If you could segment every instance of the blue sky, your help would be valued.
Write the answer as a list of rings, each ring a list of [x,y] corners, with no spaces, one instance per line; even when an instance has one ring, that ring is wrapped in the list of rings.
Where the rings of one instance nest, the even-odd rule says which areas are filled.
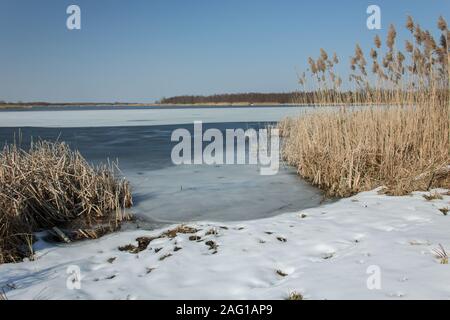
[[[0,0],[0,100],[15,101],[51,101],[55,102],[78,101],[115,101],[150,102],[165,96],[185,94],[206,94],[236,92],[284,92],[298,89],[295,71],[305,69],[308,55],[317,55],[321,46],[330,52],[336,51],[344,63],[341,73],[345,74],[355,43],[359,42],[365,50],[371,45],[373,36],[378,32],[383,36],[390,22],[402,29],[407,14],[411,14],[423,27],[435,30],[436,19],[441,13],[449,21],[450,0],[342,0],[338,1],[270,0],[41,0]],[[382,31],[371,31],[366,28],[366,7],[371,4],[378,4],[382,11]],[[82,30],[70,31],[66,28],[66,8],[71,4],[80,5],[82,12]],[[400,37],[406,33],[399,30]]]

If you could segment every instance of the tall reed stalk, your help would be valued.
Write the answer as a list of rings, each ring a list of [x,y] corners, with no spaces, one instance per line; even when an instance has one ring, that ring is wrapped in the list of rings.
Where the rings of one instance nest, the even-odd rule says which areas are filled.
[[[283,154],[288,163],[296,166],[300,175],[335,196],[347,196],[360,191],[369,190],[379,186],[386,186],[389,193],[399,195],[415,190],[425,190],[435,186],[450,188],[449,167],[449,73],[450,57],[448,43],[450,34],[443,16],[438,19],[441,40],[437,43],[431,33],[423,29],[408,16],[406,27],[410,32],[412,39],[405,42],[405,54],[396,47],[397,31],[391,24],[384,45],[378,35],[374,40],[374,48],[370,50],[371,69],[360,45],[356,45],[355,52],[350,61],[349,91],[342,91],[342,80],[334,71],[339,60],[334,53],[332,60],[322,48],[318,59],[309,58],[309,69],[301,75],[299,81],[303,88],[311,93],[309,102],[318,105],[341,105],[336,111],[324,111],[284,120],[279,125],[285,137]]]

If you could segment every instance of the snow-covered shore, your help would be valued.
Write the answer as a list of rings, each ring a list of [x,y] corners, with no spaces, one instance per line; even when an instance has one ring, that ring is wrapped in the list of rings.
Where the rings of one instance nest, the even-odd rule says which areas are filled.
[[[164,235],[155,239],[139,248],[131,247],[124,251],[117,249],[130,244],[137,246],[137,237],[157,237],[177,226],[155,231],[124,231],[106,236],[102,239],[58,246],[50,246],[42,242],[37,243],[36,261],[0,265],[0,284],[9,299],[276,299],[284,299],[293,291],[300,293],[307,299],[450,299],[450,265],[441,263],[432,250],[441,245],[450,251],[450,218],[439,209],[450,208],[450,198],[444,190],[438,190],[444,198],[427,201],[419,191],[410,196],[392,197],[378,194],[375,190],[319,207],[260,220],[231,223],[198,222],[186,224],[198,231],[186,229],[186,233]],[[67,272],[69,266],[79,266],[81,273],[81,289],[67,289],[67,279],[74,280]],[[367,279],[376,275],[367,272],[379,270],[381,289],[368,290]]]

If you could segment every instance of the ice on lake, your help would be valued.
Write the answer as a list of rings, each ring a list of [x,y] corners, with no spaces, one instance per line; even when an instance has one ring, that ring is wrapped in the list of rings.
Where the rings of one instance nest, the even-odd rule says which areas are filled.
[[[163,224],[203,220],[216,221],[233,221],[258,219],[312,207],[319,205],[323,198],[322,193],[299,178],[293,169],[282,164],[277,175],[269,176],[260,175],[258,165],[173,165],[170,158],[171,150],[175,143],[170,141],[171,132],[178,127],[192,130],[192,123],[180,118],[187,116],[186,109],[174,110],[173,119],[167,123],[161,120],[159,125],[123,125],[129,123],[123,119],[119,121],[116,115],[110,115],[118,110],[92,111],[108,121],[95,124],[92,118],[89,126],[80,126],[89,111],[48,111],[0,112],[0,141],[7,142],[20,139],[23,146],[29,145],[31,139],[62,140],[79,150],[93,164],[117,159],[124,176],[132,183],[135,205],[132,211],[147,223],[159,226]],[[260,128],[289,114],[303,111],[298,108],[286,108],[270,115],[260,116],[271,108],[260,110],[240,108],[233,110],[248,121],[233,122],[235,115],[231,109],[226,118],[222,118],[223,112],[208,109],[192,110],[189,120],[201,120],[205,122],[204,129],[217,128],[223,131],[228,128]],[[128,118],[140,118],[142,110],[127,110]],[[9,114],[12,123],[21,125],[8,127],[3,125],[5,114]],[[43,124],[45,116],[49,125],[45,127],[39,126]],[[249,121],[253,117],[264,121]],[[52,124],[67,125],[67,127],[58,127]],[[180,121],[180,124],[171,124],[172,121]],[[218,112],[213,117],[211,112]],[[243,116],[243,110],[248,114]]]

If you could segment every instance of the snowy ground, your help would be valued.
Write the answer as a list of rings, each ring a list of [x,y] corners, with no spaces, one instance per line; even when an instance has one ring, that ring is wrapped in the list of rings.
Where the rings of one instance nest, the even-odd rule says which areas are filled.
[[[137,245],[136,237],[156,237],[174,227],[151,231],[126,231],[110,235],[98,240],[54,247],[39,241],[36,260],[0,266],[0,284],[9,299],[214,299],[285,299],[292,290],[301,293],[305,299],[387,299],[450,298],[450,265],[441,263],[432,251],[441,244],[450,251],[450,216],[446,216],[439,209],[450,207],[450,196],[444,194],[443,199],[427,201],[421,193],[400,197],[388,197],[372,191],[320,207],[260,220],[231,223],[200,222],[187,224],[199,230],[195,233],[179,234],[173,238],[167,236],[151,241],[145,249],[137,253],[119,251],[118,247],[130,244]],[[67,268],[74,265],[81,268],[81,290],[67,290]],[[371,265],[380,269],[381,289],[368,290],[367,280],[371,275],[366,272]]]

